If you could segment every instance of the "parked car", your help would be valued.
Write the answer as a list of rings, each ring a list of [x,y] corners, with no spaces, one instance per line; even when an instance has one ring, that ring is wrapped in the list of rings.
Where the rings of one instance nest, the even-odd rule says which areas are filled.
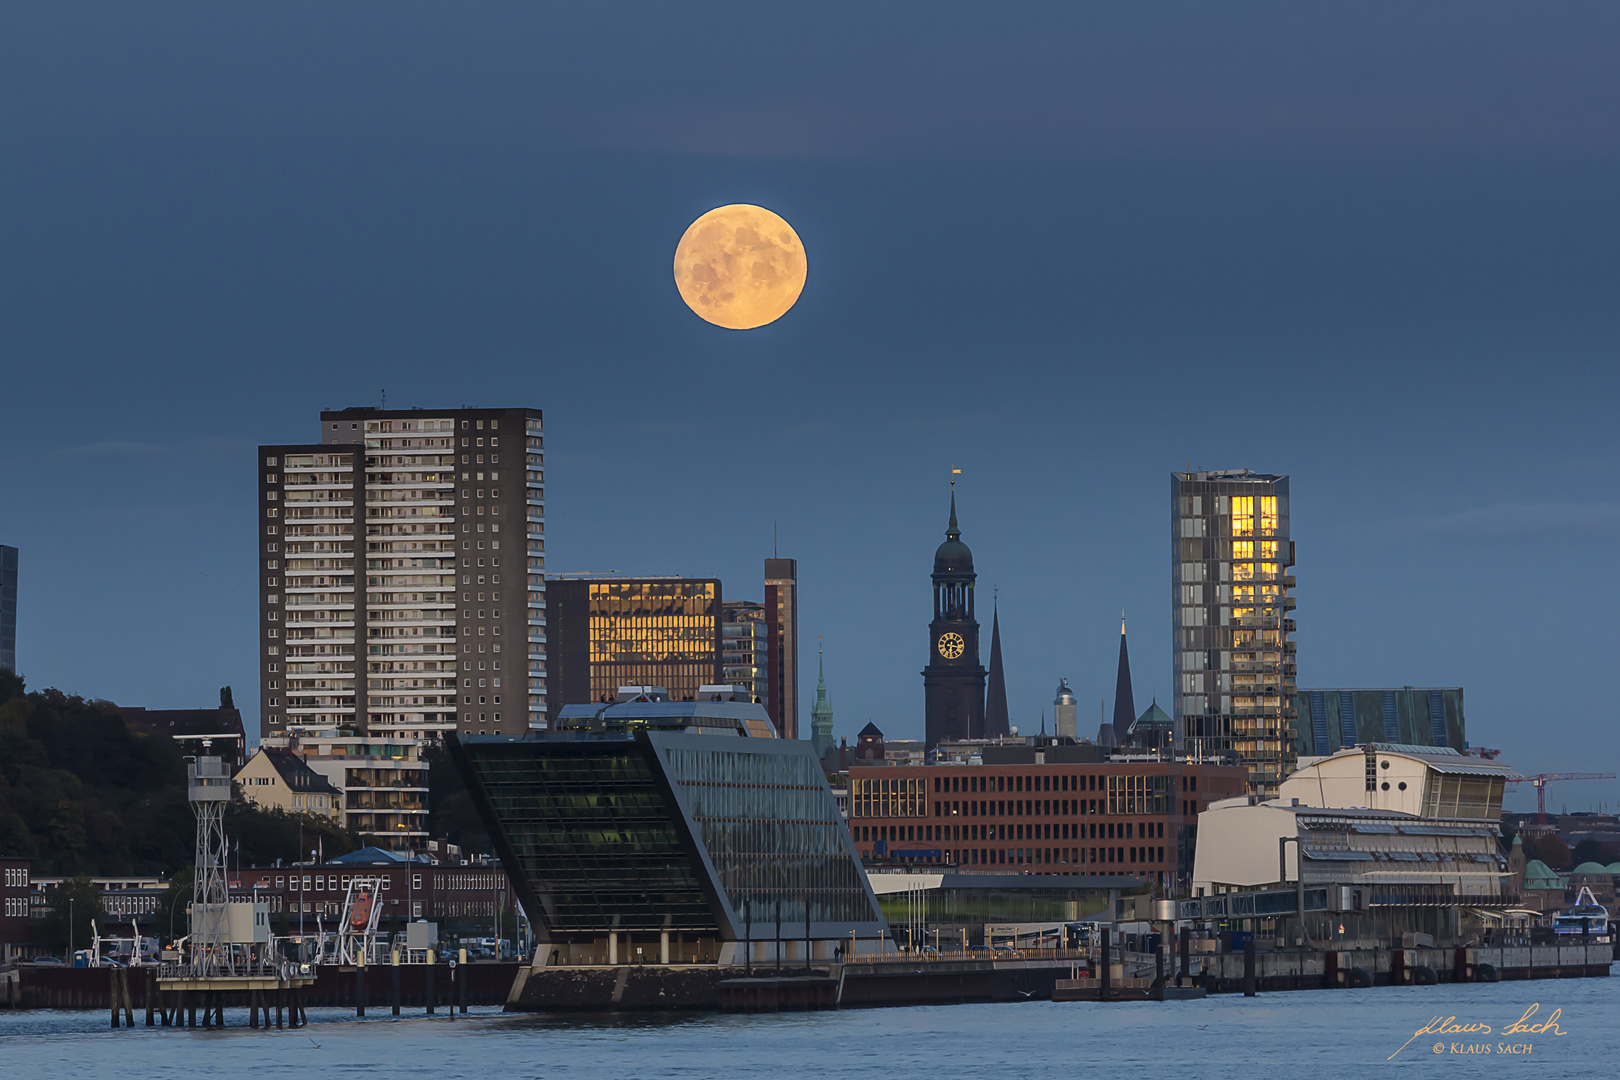
[[[60,958],[53,956],[38,956],[31,958],[28,962],[36,965],[47,966],[64,966],[64,961]]]

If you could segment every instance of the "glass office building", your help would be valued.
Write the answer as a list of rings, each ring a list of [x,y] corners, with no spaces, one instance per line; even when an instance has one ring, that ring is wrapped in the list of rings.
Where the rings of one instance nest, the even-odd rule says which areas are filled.
[[[764,604],[732,600],[722,604],[723,616],[723,683],[744,687],[752,701],[765,704],[768,696],[769,646]]]
[[[620,686],[654,686],[666,689],[672,701],[695,701],[701,686],[722,683],[722,597],[719,579],[658,578],[640,579],[575,579],[547,582],[553,645],[548,687],[550,719],[554,724],[564,706],[614,702]]]
[[[810,939],[816,958],[826,958],[852,935],[874,939],[884,923],[832,794],[809,743],[756,736],[773,730],[763,706],[749,702],[634,702],[611,706],[574,706],[562,709],[553,730],[520,738],[466,738],[453,745],[453,753],[523,905],[558,962],[601,963],[638,955],[704,962],[742,962],[736,942]]]
[[[1295,753],[1295,648],[1292,635],[1294,545],[1289,535],[1289,477],[1227,470],[1171,474],[1174,721],[1180,749],[1198,758],[1231,753],[1249,772],[1249,792],[1270,799],[1293,768]]]

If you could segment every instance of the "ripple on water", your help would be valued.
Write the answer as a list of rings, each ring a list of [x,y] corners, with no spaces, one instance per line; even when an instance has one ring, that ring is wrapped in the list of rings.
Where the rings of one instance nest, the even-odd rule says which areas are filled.
[[[306,1030],[256,1031],[244,1026],[245,1011],[234,1010],[224,1031],[109,1030],[106,1012],[0,1012],[0,1051],[4,1075],[33,1078],[130,1076],[216,1079],[227,1069],[254,1080],[285,1076],[330,1080],[337,1070],[349,1075],[516,1080],[526,1077],[772,1078],[882,1078],[1013,1075],[1020,1080],[1069,1079],[1089,1071],[1194,1067],[1200,1080],[1253,1080],[1257,1075],[1302,1074],[1316,1080],[1366,1076],[1370,1070],[1464,1067],[1476,1078],[1485,1070],[1512,1068],[1515,1076],[1612,1077],[1611,1033],[1620,1002],[1620,983],[1608,979],[1286,993],[1171,1003],[973,1005],[749,1016],[707,1013],[615,1016],[505,1015],[494,1009],[475,1009],[465,1017],[374,1014],[361,1022],[342,1009],[314,1009]],[[1517,1018],[1532,1001],[1559,1010],[1564,1036],[1451,1036],[1448,1041],[1495,1045],[1503,1041],[1530,1041],[1531,1055],[1503,1061],[1494,1052],[1462,1062],[1434,1052],[1435,1037],[1420,1037],[1388,1063],[1385,1058],[1437,1014],[1501,1025]]]

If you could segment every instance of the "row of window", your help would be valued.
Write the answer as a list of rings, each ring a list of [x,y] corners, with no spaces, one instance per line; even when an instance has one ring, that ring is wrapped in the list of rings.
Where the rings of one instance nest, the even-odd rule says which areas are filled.
[[[1147,868],[1165,863],[1165,848],[1161,846],[1036,848],[979,848],[951,849],[941,854],[932,852],[921,856],[922,861],[955,865],[1070,865],[1074,866],[1139,865]],[[897,851],[885,857],[908,860],[907,852]],[[861,851],[863,859],[872,859],[872,851]]]
[[[851,827],[858,843],[882,841],[887,843],[1037,840],[1164,839],[1166,823],[1160,822],[1103,823],[975,824],[948,826],[923,825],[919,826],[885,825]]]

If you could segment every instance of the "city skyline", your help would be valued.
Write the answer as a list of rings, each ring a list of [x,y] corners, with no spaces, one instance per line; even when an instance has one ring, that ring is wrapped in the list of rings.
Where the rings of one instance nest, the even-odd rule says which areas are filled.
[[[801,42],[789,59],[739,59],[771,91],[740,116],[733,73],[677,74],[694,31],[672,12],[611,32],[587,12],[562,30],[537,11],[500,27],[436,14],[390,38],[350,11],[327,14],[353,54],[265,28],[260,14],[217,10],[193,33],[114,9],[92,27],[45,9],[12,12],[0,46],[0,135],[29,154],[0,173],[0,303],[13,414],[0,436],[0,542],[20,549],[18,666],[31,683],[157,708],[208,704],[225,683],[253,710],[258,592],[250,561],[259,495],[243,482],[256,447],[303,436],[317,408],[517,402],[545,411],[550,472],[547,569],[720,578],[749,600],[773,543],[798,560],[798,664],[820,636],[840,735],[873,722],[896,738],[923,734],[918,654],[930,607],[926,580],[952,467],[981,585],[997,591],[1011,723],[1030,731],[1066,677],[1084,736],[1111,710],[1120,609],[1130,617],[1137,708],[1172,702],[1164,495],[1169,472],[1247,468],[1291,477],[1299,687],[1465,687],[1469,736],[1524,772],[1567,770],[1575,753],[1615,770],[1608,676],[1620,639],[1603,601],[1619,593],[1620,485],[1613,472],[1618,211],[1613,205],[1616,71],[1604,48],[1620,15],[1502,15],[1442,56],[1407,42],[1451,39],[1445,14],[1300,12],[1286,28],[1250,11],[1181,8],[1179,19],[1076,12],[982,24],[957,12],[872,14],[862,40],[787,13],[755,13],[748,29]],[[704,211],[735,201],[767,206],[793,224],[814,269],[792,311],[759,330],[729,333],[693,317],[668,279],[680,232]],[[611,60],[554,46],[595,34],[621,43]],[[1612,797],[1609,784],[1571,784],[1554,796],[1574,806]],[[908,41],[908,64],[890,65],[885,42]],[[586,104],[569,87],[606,86]]]

